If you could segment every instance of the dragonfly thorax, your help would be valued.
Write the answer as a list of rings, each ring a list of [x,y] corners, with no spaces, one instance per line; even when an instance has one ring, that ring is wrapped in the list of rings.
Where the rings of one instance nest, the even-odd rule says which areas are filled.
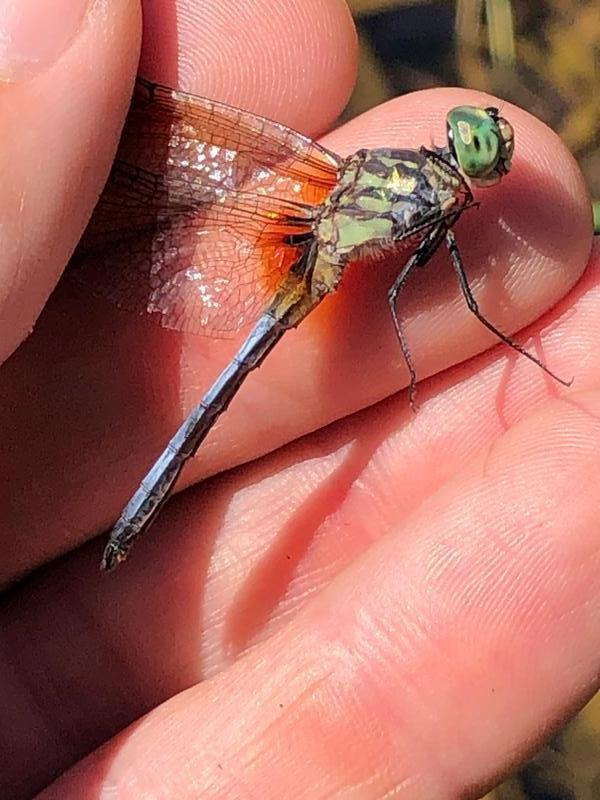
[[[400,242],[427,229],[435,222],[464,206],[470,197],[470,192],[462,176],[454,166],[429,151],[381,149],[359,151],[343,162],[336,187],[324,204],[317,220],[316,233],[320,251],[333,261],[346,262],[395,248]]]

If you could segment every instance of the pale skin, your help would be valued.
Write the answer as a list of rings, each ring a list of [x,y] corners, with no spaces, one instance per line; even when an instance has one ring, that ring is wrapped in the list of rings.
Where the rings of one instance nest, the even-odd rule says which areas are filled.
[[[182,485],[215,476],[176,497],[124,566],[107,578],[97,569],[103,542],[93,538],[114,519],[165,441],[231,353],[234,344],[167,333],[66,286],[46,305],[46,299],[83,227],[110,162],[136,67],[140,9],[134,0],[114,0],[89,20],[60,60],[29,81],[0,92],[2,258],[0,324],[5,358],[23,340],[43,308],[37,328],[1,370],[2,583],[12,587],[0,603],[0,795],[4,798],[199,798],[476,798],[597,690],[600,661],[600,251],[592,249],[588,199],[577,167],[556,136],[524,112],[504,106],[518,136],[514,169],[499,187],[478,194],[482,208],[467,212],[455,232],[483,310],[508,333],[530,326],[520,337],[557,372],[576,381],[566,390],[504,347],[483,353],[493,340],[463,306],[446,253],[439,253],[402,296],[402,314],[420,377],[418,415],[411,413],[403,388],[408,380],[386,307],[386,294],[399,265],[387,262],[344,279],[343,288],[283,341],[246,385],[183,478]],[[244,106],[319,137],[345,104],[354,79],[356,50],[352,25],[342,0],[277,3],[247,0],[234,20],[218,2],[147,2],[142,70],[152,79]],[[448,107],[483,101],[478,92],[436,90],[394,100],[324,138],[328,147],[345,154],[363,146],[416,146],[441,137]],[[31,158],[44,147],[43,168]]]

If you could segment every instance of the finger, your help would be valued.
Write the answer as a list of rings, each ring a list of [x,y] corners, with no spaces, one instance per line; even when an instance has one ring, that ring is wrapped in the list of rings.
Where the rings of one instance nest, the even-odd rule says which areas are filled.
[[[19,4],[5,4],[0,16],[3,62],[0,72],[13,82],[0,91],[0,107],[2,195],[0,199],[0,246],[3,255],[0,270],[0,363],[5,359],[30,332],[82,232],[103,185],[116,148],[127,105],[138,55],[139,33],[139,9],[136,0],[117,0],[107,5],[86,0],[47,4],[29,1]]]
[[[248,0],[233,7],[218,0],[160,0],[146,5],[144,19],[144,38],[140,70],[148,79],[232,104],[277,120],[313,136],[327,129],[341,113],[353,88],[357,65],[357,43],[354,25],[345,0],[281,0],[275,4],[267,0]]]
[[[211,675],[288,622],[307,601],[391,528],[402,523],[417,507],[462,469],[466,462],[557,393],[551,380],[531,373],[529,365],[499,347],[426,381],[420,388],[421,407],[415,416],[402,393],[296,442],[245,468],[184,493],[142,542],[115,585],[106,588],[105,605],[114,593],[128,610],[128,638],[136,637],[134,620],[140,616],[141,604],[132,587],[144,583],[163,608],[170,605],[167,581],[177,579],[191,593],[202,592],[204,611],[199,622],[194,610],[187,615],[174,594],[175,616],[194,642],[189,661],[181,659],[182,674]],[[554,320],[547,319],[530,327],[521,339],[568,374],[572,369],[576,391],[600,387],[600,242],[573,299],[557,306]],[[155,631],[151,649],[165,632]],[[207,574],[198,575],[198,566],[207,565]],[[161,669],[156,680],[161,686],[165,675]]]
[[[374,542],[400,523],[483,449],[488,448],[504,432],[556,395],[555,386],[541,375],[533,382],[529,364],[508,357],[500,346],[489,355],[483,355],[425,382],[421,389],[422,407],[415,415],[401,394],[303,439],[245,468],[208,482],[183,495],[146,536],[125,569],[93,586],[93,615],[109,624],[111,601],[128,610],[120,620],[125,641],[137,641],[137,621],[148,606],[147,596],[140,596],[136,588],[143,584],[158,605],[150,617],[158,617],[158,606],[173,608],[166,628],[171,630],[175,620],[194,642],[180,666],[182,675],[210,676],[283,624],[296,610]],[[572,303],[566,302],[556,309],[557,319],[528,328],[525,341],[539,341],[539,351],[566,371],[573,366],[577,392],[600,387],[600,244]],[[185,585],[184,595],[203,593],[203,613],[199,619],[195,603],[182,608],[177,597]],[[156,650],[167,631],[158,625],[149,643],[140,639],[136,651]],[[95,545],[74,572],[91,570],[99,555]],[[65,574],[58,581],[63,588],[71,583]],[[164,686],[164,672],[159,671],[155,681]],[[167,586],[177,580],[178,589],[172,594]]]
[[[2,473],[21,483],[13,483],[1,528],[7,542],[24,523],[30,532],[10,542],[11,555],[0,568],[0,584],[81,540],[99,523],[95,513],[89,519],[73,493],[73,478],[81,491],[91,476],[82,464],[75,468],[74,452],[89,446],[95,473],[110,479],[102,462],[112,449],[111,437],[120,438],[113,422],[96,414],[100,406],[140,401],[145,406],[144,391],[131,385],[131,362],[127,353],[139,352],[140,319],[115,316],[104,302],[90,306],[76,293],[63,305],[60,299],[48,309],[32,341],[2,373],[3,415],[0,425],[7,438],[0,454]],[[340,113],[352,86],[356,62],[355,32],[344,0],[323,3],[318,0],[288,0],[275,5],[267,0],[253,0],[231,15],[231,8],[216,2],[146,4],[144,65],[152,78],[166,80],[176,76],[187,88],[234,101],[316,133]],[[68,224],[57,226],[72,246],[81,231],[85,206],[81,195],[62,181],[78,211],[71,215],[69,204],[58,205],[68,217]],[[79,142],[89,122],[97,135],[106,128],[103,113],[108,115],[107,139],[111,136],[110,120],[121,114],[123,103],[106,111],[107,98],[96,113],[87,112],[86,124],[72,129]],[[94,80],[123,87],[122,62],[117,46],[107,69],[93,68]],[[68,255],[67,249],[54,247],[49,262],[52,286]],[[40,433],[39,449],[35,454],[17,443],[21,423],[28,428],[27,442]],[[85,190],[94,198],[101,183],[92,176]],[[42,506],[53,508],[50,528],[42,520]],[[24,304],[15,293],[15,312],[22,321]],[[89,161],[88,149],[92,140],[89,136],[81,153]],[[46,477],[39,481],[37,471],[41,465]],[[44,535],[31,534],[42,523]],[[170,340],[177,349],[180,341],[175,335]],[[116,352],[105,346],[118,341]],[[56,419],[66,420],[59,431]],[[134,337],[127,343],[128,329]],[[61,147],[69,140],[61,136]]]
[[[38,779],[38,785],[151,708],[198,681],[221,672],[245,652],[283,628],[307,602],[378,540],[399,526],[477,453],[490,447],[502,432],[549,398],[543,379],[533,385],[527,364],[509,365],[501,347],[490,354],[446,372],[422,387],[422,409],[414,416],[400,395],[282,449],[259,462],[188,491],[172,502],[124,568],[107,578],[98,574],[99,546],[84,548],[18,590],[0,609],[0,629],[4,631],[8,666],[0,683],[7,688],[3,706],[10,736],[0,747],[7,758],[0,771],[10,781]],[[542,338],[542,351],[562,364],[577,363],[576,388],[600,386],[600,349],[594,345],[600,336],[600,253],[599,249],[580,287],[576,303],[557,310],[560,316]],[[42,719],[55,721],[47,734],[39,732],[39,745],[47,760],[37,762],[40,771],[31,771],[28,755],[31,729],[40,730]],[[48,673],[54,675],[53,688],[34,707],[28,698]],[[71,731],[57,743],[54,726]],[[549,460],[547,472],[558,471]]]
[[[596,392],[555,403],[511,430],[415,513],[406,524],[382,540],[318,596],[293,623],[217,677],[175,697],[78,766],[42,795],[43,799],[81,797],[87,790],[111,792],[125,798],[148,794],[185,799],[206,792],[216,796],[329,797],[336,794],[368,800],[401,792],[406,798],[475,796],[540,742],[595,690],[598,681],[600,633],[599,547],[597,516],[600,395]]]

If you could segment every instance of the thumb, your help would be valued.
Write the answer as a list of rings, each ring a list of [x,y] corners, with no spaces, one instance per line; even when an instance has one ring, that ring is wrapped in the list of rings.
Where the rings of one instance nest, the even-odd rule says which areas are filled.
[[[0,115],[0,341],[0,364],[21,342],[31,330],[85,226],[108,173],[126,111],[138,60],[141,24],[138,0],[21,0],[0,0]]]

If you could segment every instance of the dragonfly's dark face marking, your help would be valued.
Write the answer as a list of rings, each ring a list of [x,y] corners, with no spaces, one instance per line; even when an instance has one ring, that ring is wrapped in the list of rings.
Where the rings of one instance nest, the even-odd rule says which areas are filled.
[[[509,172],[514,149],[514,132],[510,123],[499,115],[498,109],[494,107],[482,108],[470,106],[460,106],[451,110],[447,116],[447,129],[449,145],[458,166],[465,176],[475,184],[481,186],[493,185]]]
[[[325,203],[317,222],[316,233],[322,253],[333,260],[348,261],[391,248],[417,231],[422,230],[465,203],[470,195],[462,176],[453,166],[425,151],[382,149],[360,150],[343,163],[337,187]]]

